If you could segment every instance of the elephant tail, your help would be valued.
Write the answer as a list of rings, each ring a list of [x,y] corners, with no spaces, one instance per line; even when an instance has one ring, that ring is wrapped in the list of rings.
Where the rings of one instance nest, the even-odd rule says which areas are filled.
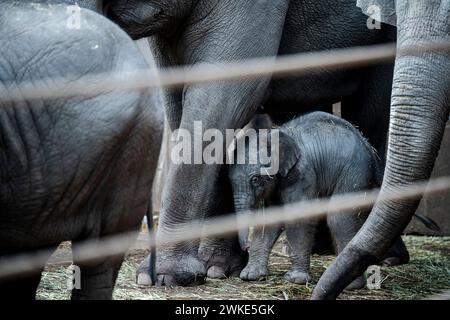
[[[154,245],[155,243],[155,233],[154,226],[152,205],[150,205],[146,213],[146,215],[148,230],[150,238],[150,239]],[[157,280],[156,271],[156,249],[152,247],[150,254],[149,271],[149,275],[153,284],[156,284],[156,278]]]
[[[441,232],[441,228],[439,226],[435,221],[428,217],[415,213],[414,215],[414,219],[415,218],[421,222],[424,226],[430,230],[437,232]]]

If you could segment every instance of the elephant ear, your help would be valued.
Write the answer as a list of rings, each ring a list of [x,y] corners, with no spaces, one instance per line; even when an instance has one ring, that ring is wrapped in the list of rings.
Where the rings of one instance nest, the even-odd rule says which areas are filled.
[[[289,135],[282,131],[279,131],[279,151],[278,155],[279,157],[279,175],[284,178],[288,177],[288,176],[291,171],[297,164],[301,157],[299,147],[295,140],[289,136]]]
[[[395,0],[357,0],[357,7],[361,8],[362,12],[367,15],[380,22],[386,23],[391,25],[396,26],[397,20],[396,12],[395,7]]]
[[[116,1],[106,3],[103,8],[104,14],[120,26],[135,40],[153,35],[163,19],[164,13],[162,9],[156,6],[150,1],[137,0],[133,1],[125,0],[118,0]]]

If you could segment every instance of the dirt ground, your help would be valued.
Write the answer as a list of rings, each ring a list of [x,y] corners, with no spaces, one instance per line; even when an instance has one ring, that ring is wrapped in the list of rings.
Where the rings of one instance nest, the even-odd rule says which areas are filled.
[[[332,262],[333,256],[320,256],[314,255],[312,259],[312,283],[305,285],[297,285],[291,284],[284,280],[283,275],[289,268],[290,264],[288,256],[282,253],[281,245],[277,244],[271,256],[269,264],[269,276],[266,282],[254,283],[243,282],[238,278],[222,280],[212,280],[208,279],[205,285],[187,288],[143,287],[135,284],[135,271],[137,266],[148,252],[142,243],[130,250],[120,272],[113,298],[118,300],[175,299],[216,299],[220,300],[247,299],[263,300],[268,299],[307,299],[310,295],[316,282],[325,269]],[[344,292],[339,299],[396,299],[418,299],[450,289],[450,237],[431,237],[405,236],[404,238],[411,255],[411,260],[409,264],[397,267],[381,268],[381,278],[382,282],[380,290],[364,290]],[[42,277],[37,297],[39,299],[69,299],[70,294],[67,290],[67,271],[68,261],[67,265],[51,265],[47,267]],[[70,245],[64,243],[55,254],[70,255]]]

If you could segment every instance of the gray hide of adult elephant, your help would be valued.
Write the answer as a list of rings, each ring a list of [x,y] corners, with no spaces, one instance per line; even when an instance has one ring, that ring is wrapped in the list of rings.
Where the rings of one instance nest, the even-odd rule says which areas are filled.
[[[72,299],[111,299],[115,282],[123,259],[122,254],[88,261],[80,260],[80,242],[139,230],[145,212],[150,211],[151,187],[158,160],[164,119],[160,90],[143,90],[129,91],[115,90],[90,96],[79,96],[62,99],[47,98],[10,101],[0,101],[0,259],[44,249],[53,250],[63,241],[72,241],[73,261],[80,269],[80,287],[73,288]],[[72,82],[89,75],[137,72],[148,69],[146,62],[128,35],[115,24],[91,10],[80,9],[79,29],[68,27],[71,10],[66,5],[74,2],[52,1],[9,1],[0,1],[0,47],[5,49],[0,54],[0,86],[39,83],[44,79],[61,79],[58,84],[62,91],[71,86]],[[41,260],[41,269],[13,277],[0,279],[0,300],[34,298],[46,258]]]

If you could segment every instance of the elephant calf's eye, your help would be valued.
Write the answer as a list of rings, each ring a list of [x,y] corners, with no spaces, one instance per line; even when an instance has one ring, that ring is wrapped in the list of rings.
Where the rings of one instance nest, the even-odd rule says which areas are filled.
[[[259,185],[261,181],[261,177],[259,176],[254,176],[252,177],[251,178],[251,182],[253,185],[257,186]]]

